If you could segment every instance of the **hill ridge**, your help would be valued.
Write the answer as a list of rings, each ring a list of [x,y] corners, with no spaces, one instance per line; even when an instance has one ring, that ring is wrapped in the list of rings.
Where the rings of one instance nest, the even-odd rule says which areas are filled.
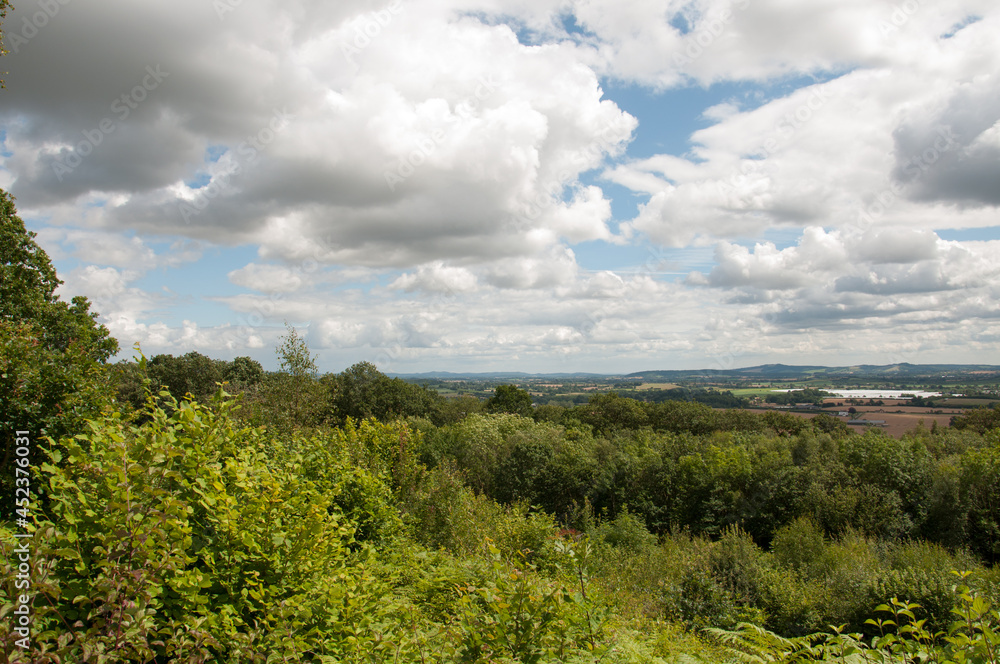
[[[410,380],[491,380],[514,379],[608,379],[619,378],[627,380],[675,379],[704,377],[763,378],[803,378],[827,376],[831,377],[924,376],[939,374],[979,372],[1000,374],[1000,366],[980,364],[915,364],[904,362],[884,365],[862,364],[838,366],[810,365],[791,365],[780,363],[771,363],[731,369],[709,369],[683,370],[671,369],[649,370],[626,373],[569,372],[533,373],[518,371],[466,372],[436,371],[413,373],[394,373],[389,375]]]

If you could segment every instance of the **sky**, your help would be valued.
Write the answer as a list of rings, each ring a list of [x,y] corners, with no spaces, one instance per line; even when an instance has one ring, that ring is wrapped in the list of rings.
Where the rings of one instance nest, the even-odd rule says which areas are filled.
[[[500,371],[621,373],[659,369],[726,369],[766,364],[1000,363],[1000,6],[993,0],[397,0],[389,2],[270,0],[17,0],[4,29],[6,89],[0,92],[0,187],[15,195],[20,215],[59,271],[62,296],[86,295],[122,348],[119,358],[196,351],[219,359],[248,356],[276,369],[275,347],[290,325],[304,336],[325,374],[368,360],[387,373]]]

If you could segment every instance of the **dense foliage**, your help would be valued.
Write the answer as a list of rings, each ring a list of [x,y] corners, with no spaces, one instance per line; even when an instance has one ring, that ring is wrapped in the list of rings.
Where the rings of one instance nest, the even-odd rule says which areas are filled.
[[[687,533],[717,537],[730,525],[744,529],[758,545],[768,546],[777,530],[801,517],[809,517],[828,537],[853,531],[881,539],[921,539],[955,550],[967,548],[991,563],[1000,558],[1000,514],[998,474],[1000,433],[995,430],[983,436],[969,431],[918,429],[898,440],[873,429],[857,435],[832,418],[820,416],[811,421],[776,412],[715,411],[693,403],[644,404],[610,395],[598,395],[586,407],[573,408],[539,421],[508,415],[471,415],[461,422],[443,427],[426,427],[421,459],[430,466],[449,462],[465,473],[471,486],[500,501],[525,500],[567,521],[585,504],[607,518],[614,518],[627,506],[654,535]]]
[[[232,418],[234,403],[220,393],[211,408],[189,401],[177,403],[165,392],[159,396],[172,407],[166,410],[151,398],[144,424],[129,424],[115,413],[91,424],[88,432],[66,440],[39,471],[54,499],[44,517],[36,520],[31,564],[36,591],[31,652],[18,650],[11,621],[0,624],[6,662],[376,661],[394,656],[408,659],[485,659],[502,653],[532,661],[549,654],[587,653],[597,647],[597,625],[588,618],[589,601],[569,581],[542,577],[518,553],[526,540],[515,535],[522,530],[535,545],[553,532],[552,522],[486,504],[471,509],[491,515],[498,544],[484,537],[475,548],[484,555],[463,561],[419,547],[410,537],[397,506],[408,502],[419,504],[428,479],[413,460],[412,447],[419,437],[404,424],[350,423],[341,429],[277,438]],[[550,545],[550,563],[583,575],[574,544]],[[16,596],[14,567],[6,563],[0,614],[9,619]],[[460,485],[455,491],[473,504],[477,500]],[[16,545],[9,531],[3,531],[5,549]]]
[[[133,413],[125,402],[52,448],[36,476],[53,500],[35,521],[33,651],[21,652],[9,622],[0,626],[10,662],[368,661],[669,661],[690,653],[720,661],[741,651],[778,660],[808,653],[834,660],[853,646],[886,658],[919,646],[953,654],[991,647],[983,635],[997,623],[988,602],[1000,598],[1000,575],[986,564],[999,554],[1000,430],[917,429],[898,440],[872,430],[859,435],[818,417],[811,421],[785,414],[718,411],[694,402],[643,403],[605,393],[576,408],[538,407],[527,417],[496,407],[446,412],[435,394],[412,414],[331,422],[329,385],[361,384],[359,408],[372,408],[396,384],[366,365],[330,380],[306,371],[272,380],[273,390],[245,388],[242,407],[219,390],[206,406],[162,388]],[[266,418],[305,396],[320,395],[309,426]],[[924,632],[892,630],[875,607],[907,611]],[[17,591],[8,563],[0,613],[10,617]],[[172,361],[137,362],[134,375],[149,376]],[[502,389],[500,402],[518,408],[524,397]],[[188,371],[212,370],[200,357],[186,356]],[[954,607],[971,617],[955,628],[950,612]],[[309,354],[284,345],[308,369]],[[7,552],[16,545],[8,529],[1,534]],[[189,380],[177,382],[193,398]]]
[[[968,429],[983,434],[995,429],[1000,428],[1000,403],[991,408],[979,408],[970,410],[963,415],[953,417],[951,423],[951,427],[958,429]]]

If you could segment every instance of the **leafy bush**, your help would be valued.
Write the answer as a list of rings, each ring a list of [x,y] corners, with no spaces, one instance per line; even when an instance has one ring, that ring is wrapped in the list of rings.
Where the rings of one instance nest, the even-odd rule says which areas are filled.
[[[45,346],[43,331],[31,324],[10,322],[0,318],[0,454],[4,462],[0,469],[0,495],[14,497],[14,436],[16,431],[27,431],[36,444],[46,437],[60,438],[80,430],[87,418],[99,416],[102,411],[113,406],[107,366],[89,356],[86,346],[80,342],[73,342],[63,349]],[[0,519],[13,517],[14,500],[4,500],[0,506]],[[43,461],[34,443],[28,457],[31,467],[36,467]]]
[[[777,531],[770,545],[776,563],[792,570],[808,578],[822,578],[830,572],[826,561],[827,543],[823,532],[808,517],[801,517]]]
[[[344,423],[348,417],[357,421],[373,417],[383,421],[411,416],[420,417],[434,413],[439,399],[436,393],[398,378],[391,378],[383,374],[370,362],[359,362],[339,374],[324,376],[322,382],[330,396],[328,403],[328,419],[336,423]]]
[[[595,529],[593,535],[594,541],[603,543],[613,547],[627,550],[636,553],[646,550],[656,544],[656,538],[648,532],[643,522],[626,508],[621,511],[614,519],[601,522]]]
[[[813,661],[871,662],[875,664],[929,662],[996,662],[1000,653],[1000,613],[987,601],[963,584],[952,588],[952,614],[955,619],[945,630],[934,632],[917,616],[922,606],[893,597],[886,603],[875,607],[874,612],[884,615],[866,621],[875,631],[876,636],[865,640],[860,633],[845,633],[842,627],[792,638],[786,638],[755,625],[743,622],[734,630],[710,628],[705,631],[724,645],[734,660],[775,663]],[[958,574],[961,579],[967,579],[967,574]]]
[[[554,517],[542,512],[532,512],[528,504],[523,502],[502,505],[482,494],[477,494],[464,484],[458,471],[453,467],[445,465],[421,473],[410,491],[402,496],[401,501],[405,521],[410,527],[413,537],[425,546],[444,549],[459,555],[484,555],[488,538],[507,560],[514,560],[521,556],[534,563],[543,565],[553,557],[553,538],[556,528]]]
[[[990,435],[992,446],[981,449],[972,450],[961,458],[961,489],[962,501],[967,507],[967,539],[977,553],[992,562],[1000,561],[1000,435],[995,432]]]
[[[968,410],[962,415],[956,415],[951,418],[950,427],[960,430],[967,429],[983,434],[995,429],[1000,428],[1000,404],[994,404],[993,408],[979,408]]]
[[[356,644],[349,640],[376,610],[383,587],[362,566],[371,552],[356,546],[360,523],[347,518],[337,498],[356,497],[302,471],[308,441],[281,442],[263,437],[260,431],[233,427],[232,402],[219,398],[210,409],[189,401],[174,405],[170,414],[154,406],[147,424],[132,426],[113,416],[91,423],[90,432],[63,441],[64,451],[52,450],[51,462],[40,467],[52,499],[49,513],[34,528],[41,559],[56,561],[34,609],[38,635],[30,661],[146,661],[162,658],[188,662],[219,658],[258,662],[273,656],[301,662],[305,652],[347,658]],[[3,604],[10,603],[15,588],[5,582]]]
[[[15,431],[28,431],[36,441],[45,436],[57,438],[78,431],[84,420],[98,415],[109,403],[113,390],[108,387],[106,363],[118,350],[118,343],[104,326],[98,324],[87,299],[79,296],[66,303],[55,293],[61,283],[47,254],[34,240],[36,234],[28,231],[17,213],[13,196],[0,188],[0,453],[5,461],[0,467],[0,495],[13,496],[14,479],[12,459]],[[0,518],[10,518],[13,513],[13,501],[5,500],[0,505]],[[29,458],[33,468],[42,461],[33,445]]]
[[[559,581],[546,581],[535,574],[535,568],[526,560],[514,567],[503,558],[499,549],[490,545],[489,551],[492,557],[488,576],[479,583],[460,588],[461,595],[459,616],[452,633],[458,661],[472,662],[505,660],[532,663],[547,661],[560,662],[573,655],[599,656],[607,647],[601,638],[601,610],[587,593],[586,542],[577,546],[563,543],[558,553],[570,563],[580,583],[575,589]]]

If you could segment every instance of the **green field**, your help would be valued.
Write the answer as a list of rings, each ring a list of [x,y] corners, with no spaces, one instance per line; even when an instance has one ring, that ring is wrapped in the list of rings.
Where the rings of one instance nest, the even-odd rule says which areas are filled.
[[[731,390],[733,395],[739,397],[744,397],[765,396],[774,392],[774,388],[741,388]]]
[[[953,407],[973,408],[976,407],[991,407],[995,404],[1000,403],[997,399],[979,398],[952,397],[939,400],[935,398],[934,403],[937,405]]]

